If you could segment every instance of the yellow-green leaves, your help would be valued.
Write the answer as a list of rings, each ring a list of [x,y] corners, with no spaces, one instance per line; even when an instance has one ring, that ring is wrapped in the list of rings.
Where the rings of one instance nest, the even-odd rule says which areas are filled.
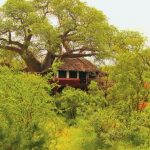
[[[119,51],[117,52],[124,51],[139,51],[144,47],[145,41],[145,37],[138,32],[130,31],[120,31],[116,37],[115,39],[116,39],[115,41],[114,50]]]
[[[8,1],[4,4],[3,8],[5,12],[6,16],[9,16],[13,18],[14,19],[19,19],[17,20],[22,19],[26,17],[27,17],[28,13],[33,12],[34,10],[34,9],[29,1],[23,0],[6,0]]]

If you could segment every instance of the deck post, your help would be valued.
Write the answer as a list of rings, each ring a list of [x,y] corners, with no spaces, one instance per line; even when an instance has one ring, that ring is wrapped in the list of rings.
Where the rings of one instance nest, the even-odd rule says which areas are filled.
[[[67,78],[69,78],[69,71],[67,71]]]
[[[59,71],[57,71],[56,76],[56,78],[59,78]]]
[[[79,71],[77,71],[77,79],[79,79]]]

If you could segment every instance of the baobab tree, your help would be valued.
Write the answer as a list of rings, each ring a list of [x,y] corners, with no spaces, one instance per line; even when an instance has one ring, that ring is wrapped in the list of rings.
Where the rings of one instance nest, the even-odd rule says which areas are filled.
[[[12,51],[18,54],[24,61],[29,71],[36,72],[42,72],[47,70],[53,64],[54,60],[58,59],[69,58],[73,58],[91,56],[98,54],[103,54],[105,50],[105,33],[109,26],[105,16],[102,12],[90,7],[83,3],[78,0],[29,0],[31,1],[23,0],[7,0],[0,10],[0,48],[7,51]]]
[[[143,44],[143,39],[138,33],[126,32],[119,32],[116,28],[111,26],[107,21],[106,16],[100,11],[95,9],[88,6],[84,3],[79,0],[7,0],[5,4],[1,7],[0,12],[0,49],[7,51],[11,51],[19,55],[20,57],[25,63],[29,71],[34,72],[44,72],[48,70],[52,65],[55,60],[59,60],[65,58],[74,58],[90,56],[99,56],[99,58],[103,58],[107,55],[110,50],[114,52],[115,50],[128,48],[133,49],[137,48]]]

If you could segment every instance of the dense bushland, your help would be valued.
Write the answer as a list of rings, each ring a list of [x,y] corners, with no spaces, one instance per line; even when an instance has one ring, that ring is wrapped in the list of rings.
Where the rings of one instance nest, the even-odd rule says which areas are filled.
[[[132,149],[130,150],[139,149],[149,149],[150,137],[149,139],[150,131],[150,125],[149,121],[150,117],[150,108],[148,107],[144,109],[138,109],[139,102],[144,101],[149,101],[149,95],[150,89],[145,87],[144,84],[149,82],[149,67],[144,60],[147,59],[148,52],[144,51],[145,52],[135,53],[126,52],[117,57],[117,63],[111,67],[104,68],[109,74],[109,80],[114,82],[107,90],[107,97],[105,96],[105,92],[98,86],[96,82],[92,81],[87,91],[83,91],[79,89],[75,89],[67,86],[62,92],[52,96],[51,92],[53,85],[50,85],[46,78],[36,74],[25,73],[6,67],[0,67],[0,116],[1,120],[0,125],[0,141],[1,149],[13,149],[18,150],[23,149],[60,149],[58,150],[71,149],[88,150],[113,149],[117,150],[124,149]]]
[[[150,98],[150,48],[145,45],[146,38],[138,32],[120,30],[108,23],[106,16],[102,12],[88,6],[79,0],[7,0],[5,4],[0,8],[0,149],[5,150],[127,150],[150,150],[150,109],[148,105],[144,110],[141,104],[149,104]],[[94,59],[100,63],[110,62],[108,65],[101,65],[99,68],[106,72],[108,76],[103,78],[104,88],[98,82],[91,81],[87,91],[67,87],[60,93],[52,95],[55,84],[50,84],[50,80],[57,71],[57,67],[60,65],[63,58],[76,58],[94,55]]]

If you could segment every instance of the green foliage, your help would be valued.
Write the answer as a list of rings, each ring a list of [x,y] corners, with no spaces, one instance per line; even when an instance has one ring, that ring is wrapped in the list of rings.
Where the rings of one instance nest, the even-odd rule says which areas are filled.
[[[58,109],[58,113],[62,113],[63,114],[69,119],[76,119],[77,116],[81,116],[86,118],[91,114],[97,111],[102,107],[105,107],[106,102],[102,95],[101,91],[99,90],[97,85],[96,82],[91,82],[90,86],[89,84],[89,89],[88,93],[86,92],[81,90],[68,87],[63,90],[61,94],[56,95],[55,100],[56,98],[56,102],[55,102]]]
[[[121,111],[123,110],[117,111],[119,110],[111,107],[103,110],[101,110],[97,113],[94,114],[89,120],[90,125],[94,128],[95,132],[97,135],[97,147],[100,149],[108,149],[112,150],[114,149],[119,150],[120,148],[124,149],[125,147],[131,149],[147,149],[149,146],[149,136],[150,130],[149,121],[149,116],[150,114],[147,112],[140,112],[142,113],[137,112],[133,112],[131,116],[127,115],[129,114],[127,113],[123,115]]]
[[[86,123],[85,122],[83,123],[79,123],[79,125],[74,127],[74,126],[68,128],[64,128],[62,132],[60,137],[58,139],[58,144],[57,146],[58,150],[70,149],[71,148],[73,150],[77,150],[75,149],[82,150],[95,150],[96,148],[95,140],[96,136],[96,135],[93,131],[91,127],[87,127]]]
[[[84,104],[84,103],[88,98],[87,94],[83,91],[78,89],[77,90],[69,87],[65,89],[64,89],[62,93],[57,95],[56,94],[55,100],[56,98],[56,105],[58,108],[58,113],[62,113],[63,114],[69,119],[75,119],[77,115],[78,111],[78,108],[82,107]]]
[[[22,70],[25,66],[25,63],[20,59],[19,55],[15,53],[10,51],[6,51],[1,49],[0,52],[0,64],[3,66],[7,65],[6,66],[14,68],[18,70]]]
[[[150,122],[149,124],[150,115],[149,106],[143,110],[139,110],[137,106],[139,102],[144,100],[149,101],[149,89],[144,87],[144,83],[149,81],[149,53],[148,49],[143,51],[128,52],[118,53],[115,57],[115,64],[107,69],[108,77],[111,80],[112,84],[108,89],[107,98],[98,86],[96,82],[92,81],[88,88],[88,91],[67,87],[61,92],[51,97],[49,94],[54,84],[48,85],[46,79],[52,78],[52,74],[47,75],[47,77],[42,77],[36,74],[22,73],[13,69],[2,67],[0,69],[0,116],[1,120],[0,127],[0,145],[2,149],[42,149],[59,150],[73,148],[71,149],[88,150],[118,150],[122,149],[137,150],[144,150],[149,149]],[[53,66],[54,74],[56,71],[59,63],[57,63]]]
[[[135,51],[127,51],[119,53],[115,56],[115,64],[110,67],[106,68],[109,75],[109,79],[112,83],[108,90],[107,97],[104,96],[102,92],[97,85],[97,83],[92,81],[87,92],[70,88],[69,87],[63,90],[63,92],[55,97],[59,104],[57,108],[60,111],[65,111],[60,113],[64,117],[68,119],[76,119],[68,125],[73,125],[67,129],[77,127],[77,131],[83,126],[85,128],[80,131],[87,133],[84,135],[88,137],[87,132],[89,132],[95,137],[82,144],[81,149],[88,149],[88,144],[90,144],[91,140],[94,140],[92,146],[95,149],[103,150],[107,149],[112,150],[128,149],[132,150],[141,149],[149,149],[149,137],[150,129],[149,118],[150,112],[148,107],[143,110],[138,108],[139,102],[144,101],[149,101],[149,92],[150,88],[144,86],[145,83],[149,83],[149,50],[139,50],[138,52],[135,48]],[[68,115],[74,113],[75,117],[71,117]],[[70,147],[73,147],[75,143],[71,143]],[[80,137],[79,134],[75,136]]]
[[[120,31],[115,38],[116,42],[115,41],[114,50],[116,50],[117,52],[128,51],[140,51],[145,45],[146,38],[138,32],[134,31]]]
[[[130,105],[133,109],[136,109],[139,102],[140,101],[149,101],[149,89],[146,89],[144,86],[145,83],[149,82],[149,80],[147,77],[147,76],[149,73],[149,65],[143,61],[143,58],[141,57],[145,57],[145,52],[143,51],[141,52],[127,52],[120,54],[116,57],[116,63],[115,67],[111,69],[110,76],[111,74],[111,80],[115,83],[113,87],[111,88],[110,93],[110,99],[112,99],[113,97],[115,104],[116,102],[115,100],[119,101],[122,100],[126,100],[126,103]]]
[[[51,120],[54,116],[50,110],[52,106],[49,102],[51,98],[50,99],[49,92],[49,87],[46,82],[42,77],[35,75],[22,73],[11,70],[5,67],[1,67],[0,70],[0,116],[1,120],[0,125],[0,143],[1,149],[13,149],[17,150],[22,149],[22,150],[27,149],[45,149],[46,141],[49,137],[47,133],[44,129],[44,124]]]
[[[113,49],[109,47],[110,43],[110,35],[114,39],[117,29],[109,25],[105,16],[102,11],[99,11],[94,8],[88,6],[84,3],[79,0],[48,0],[44,1],[34,0],[29,1],[27,0],[7,0],[0,10],[2,14],[0,17],[0,36],[3,38],[0,38],[0,48],[12,51],[20,55],[20,59],[24,60],[27,66],[31,71],[40,72],[44,71],[52,66],[54,60],[51,58],[45,62],[43,55],[43,50],[57,59],[66,54],[69,55],[68,57],[72,58],[71,56],[77,54],[82,54],[83,57],[87,55],[86,51],[87,52],[92,52],[88,55],[95,55],[95,51],[101,59],[108,57],[108,53]],[[49,60],[49,65],[45,68],[40,66],[45,66]],[[114,44],[115,40],[111,40],[113,44]],[[70,53],[68,54],[68,50]]]
[[[148,150],[150,146],[150,125],[149,121],[150,117],[150,108],[139,109],[139,102],[149,102],[150,98],[150,52],[149,48],[145,49],[145,43],[146,39],[140,33],[132,31],[121,31],[107,22],[106,16],[102,12],[88,6],[78,0],[7,0],[0,10],[1,14],[0,19],[0,64],[9,66],[10,68],[4,67],[0,67],[0,146],[2,150],[43,150],[62,150],[66,149],[81,150]],[[103,67],[108,74],[107,78],[109,83],[106,87],[99,87],[97,83],[92,81],[87,91],[76,89],[69,87],[64,88],[62,92],[52,96],[52,89],[57,85],[48,83],[57,72],[58,66],[62,64],[58,59],[68,56],[78,54],[85,56],[88,52],[97,53],[96,58],[101,61],[110,60],[111,66]],[[36,74],[26,73],[21,72],[25,65],[34,72],[44,72],[51,69],[51,72],[44,77]],[[42,54],[46,54],[45,59]]]

